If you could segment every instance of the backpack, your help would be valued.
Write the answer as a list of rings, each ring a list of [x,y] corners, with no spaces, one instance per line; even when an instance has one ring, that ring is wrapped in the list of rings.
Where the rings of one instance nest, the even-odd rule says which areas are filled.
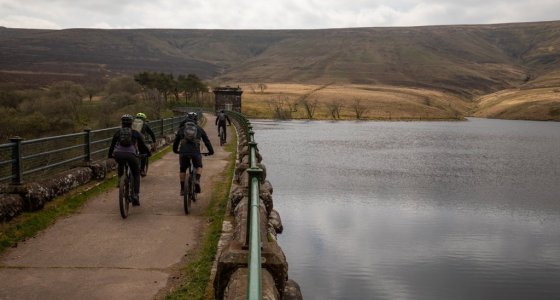
[[[188,142],[197,142],[198,138],[198,132],[197,125],[192,122],[188,122],[184,124],[183,131],[183,138]]]
[[[132,129],[128,127],[124,127],[120,129],[119,141],[119,145],[126,147],[131,146],[132,144]]]
[[[219,113],[218,118],[219,122],[224,122],[226,121],[226,117],[224,113]]]
[[[142,131],[144,123],[145,122],[141,119],[137,118],[133,121],[131,128],[132,126],[132,129],[138,131],[139,133],[143,133]]]

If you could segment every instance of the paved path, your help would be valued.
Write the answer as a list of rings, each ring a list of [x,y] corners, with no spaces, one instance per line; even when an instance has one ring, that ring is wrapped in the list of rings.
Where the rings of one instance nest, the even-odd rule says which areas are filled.
[[[185,253],[198,245],[205,223],[203,212],[209,201],[213,182],[220,180],[217,175],[226,167],[228,154],[220,148],[213,116],[210,116],[205,128],[217,154],[203,159],[202,191],[197,202],[193,203],[193,213],[184,215],[182,199],[179,195],[178,156],[172,152],[150,165],[148,176],[142,179],[140,197],[141,207],[132,207],[129,217],[125,220],[120,217],[117,200],[118,190],[113,188],[89,200],[79,213],[60,220],[34,238],[19,244],[17,248],[10,249],[0,257],[0,300],[11,299],[152,299],[167,283],[170,276],[185,257]]]

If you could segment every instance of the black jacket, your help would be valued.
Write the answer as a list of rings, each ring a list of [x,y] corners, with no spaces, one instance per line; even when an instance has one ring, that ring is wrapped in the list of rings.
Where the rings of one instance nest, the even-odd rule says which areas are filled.
[[[231,125],[231,121],[227,115],[225,113],[224,115],[225,119],[224,117],[223,120],[220,120],[220,114],[222,113],[218,113],[215,120],[215,125],[219,125],[226,126],[226,120],[228,124]]]
[[[197,125],[197,142],[189,142],[184,139],[183,129],[184,123],[178,130],[175,136],[173,147],[173,153],[198,154],[200,153],[200,140],[202,139],[209,153],[211,156],[214,152],[212,145],[204,129]]]
[[[155,143],[157,141],[154,133],[151,128],[147,123],[148,122],[144,122],[142,130],[143,135],[144,134],[146,134],[150,136],[153,143]]]

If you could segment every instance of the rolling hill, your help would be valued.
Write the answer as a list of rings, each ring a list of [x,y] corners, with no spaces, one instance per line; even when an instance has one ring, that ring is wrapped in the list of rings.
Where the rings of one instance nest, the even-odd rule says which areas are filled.
[[[56,80],[67,79],[82,82],[123,74],[132,74],[142,71],[170,72],[176,74],[194,73],[207,80],[232,84],[257,82],[274,83],[377,85],[418,88],[445,92],[469,101],[478,101],[479,97],[505,90],[523,90],[525,94],[545,88],[560,87],[560,21],[549,22],[473,25],[305,30],[214,30],[148,29],[117,30],[83,29],[49,30],[0,28],[0,82],[14,82],[30,86],[40,86]],[[483,111],[477,115],[491,117],[507,116],[507,113],[487,114]],[[496,94],[491,103],[499,103],[500,94]],[[488,109],[488,102],[477,106]],[[560,100],[552,99],[552,107]],[[551,119],[546,115],[540,119]]]

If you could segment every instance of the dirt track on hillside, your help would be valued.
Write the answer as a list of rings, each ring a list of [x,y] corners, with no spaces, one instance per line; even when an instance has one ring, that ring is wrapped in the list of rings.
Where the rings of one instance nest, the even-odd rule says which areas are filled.
[[[227,165],[228,154],[220,148],[213,120],[211,116],[205,128],[217,154],[203,159],[202,193],[192,207],[193,211],[191,215],[184,215],[182,199],[179,194],[178,165],[178,156],[171,152],[161,159],[150,164],[148,175],[141,181],[140,207],[132,207],[129,217],[125,220],[120,217],[117,199],[118,190],[113,188],[93,198],[76,214],[58,221],[45,231],[9,250],[0,257],[0,300],[9,299],[151,299],[166,286],[171,274],[175,273],[179,263],[185,260],[185,254],[199,245],[201,233],[206,223],[203,213],[210,200],[212,184]]]

